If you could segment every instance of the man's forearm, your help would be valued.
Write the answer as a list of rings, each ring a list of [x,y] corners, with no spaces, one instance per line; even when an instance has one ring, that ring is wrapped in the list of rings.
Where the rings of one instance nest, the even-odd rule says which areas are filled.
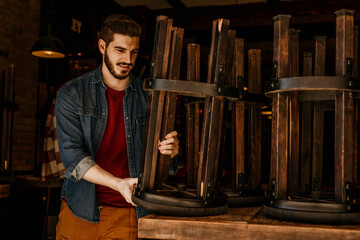
[[[98,165],[97,164],[93,166],[84,174],[83,179],[96,184],[106,186],[115,190],[119,192],[124,197],[127,202],[132,204],[134,205],[131,199],[132,192],[134,187],[137,183],[138,179],[136,178],[126,178],[122,179],[115,176],[103,169]]]
[[[93,166],[83,175],[83,179],[87,180],[88,181],[99,185],[106,186],[115,190],[117,190],[115,187],[118,180],[118,178],[113,175],[102,168],[98,165],[97,164]]]

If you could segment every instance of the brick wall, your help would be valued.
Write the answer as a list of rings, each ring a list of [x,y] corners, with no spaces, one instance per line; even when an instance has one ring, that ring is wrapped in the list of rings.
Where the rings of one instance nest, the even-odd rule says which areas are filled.
[[[10,64],[14,64],[15,80],[15,91],[16,97],[15,101],[18,106],[18,110],[14,115],[13,140],[13,171],[29,171],[34,169],[35,149],[36,123],[35,115],[37,107],[38,59],[30,55],[29,51],[33,43],[39,38],[40,26],[40,0],[0,0],[0,66],[2,67]]]

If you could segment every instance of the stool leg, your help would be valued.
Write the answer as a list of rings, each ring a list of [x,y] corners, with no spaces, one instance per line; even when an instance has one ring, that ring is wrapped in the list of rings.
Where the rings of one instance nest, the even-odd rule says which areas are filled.
[[[288,93],[276,93],[273,99],[272,131],[271,158],[271,178],[276,179],[275,186],[275,199],[286,199],[287,197],[288,165],[288,122]]]
[[[299,109],[298,92],[291,92],[289,98],[289,131],[290,133],[289,140],[289,192],[290,196],[294,196],[298,193],[300,188],[299,179],[299,170],[300,150],[299,146],[300,138],[300,131]]]
[[[354,103],[353,94],[349,92],[342,91],[337,93],[335,97],[335,201],[338,203],[346,203],[347,199],[346,192],[346,185],[353,182],[353,155],[353,120],[354,114],[353,109]]]
[[[234,102],[233,117],[233,126],[235,126],[235,131],[233,131],[234,136],[234,140],[236,148],[234,150],[234,155],[233,159],[234,163],[232,165],[233,172],[232,175],[233,179],[232,181],[234,190],[240,188],[239,183],[240,185],[239,178],[244,178],[245,170],[245,102],[241,101]],[[234,64],[235,78],[237,81],[240,77],[243,81],[244,75],[244,39],[237,38],[235,39],[234,56]],[[235,86],[239,88],[239,82],[235,82]],[[245,187],[241,186],[243,188]]]
[[[150,91],[149,93],[147,105],[147,110],[145,126],[144,139],[143,148],[144,150],[142,158],[145,159],[142,164],[140,171],[140,187],[141,191],[146,190],[152,191],[154,189],[155,181],[155,176],[157,164],[158,148],[158,142],[160,138],[160,134],[162,121],[165,92],[163,91]],[[156,31],[155,35],[151,73],[150,75],[154,78],[166,78],[167,74],[168,63],[170,43],[171,36],[172,20],[167,18],[166,16],[158,16],[156,23]]]
[[[251,102],[253,103],[248,103],[249,109],[249,127],[250,131],[249,136],[250,153],[249,155],[250,159],[249,166],[249,185],[250,189],[260,189],[261,185],[261,134],[262,130],[261,117],[259,109],[261,105],[258,103]],[[249,92],[256,94],[261,94],[261,49],[250,49],[248,52],[248,88]]]
[[[312,190],[315,191],[321,191],[322,181],[323,159],[323,144],[324,138],[323,140],[324,132],[324,110],[321,103],[315,103],[314,106],[314,110],[313,129],[314,127],[313,136],[313,143],[312,166]]]
[[[183,43],[184,29],[172,27],[171,34],[171,43],[169,57],[168,75],[167,78],[170,79],[179,79],[182,48]],[[165,102],[164,107],[163,122],[160,136],[162,141],[166,135],[174,130],[175,119],[177,98],[177,94],[172,92],[167,92],[165,98]],[[157,182],[160,184],[166,184],[167,182],[170,163],[170,156],[161,154],[159,157],[158,171]]]
[[[312,122],[311,124],[312,116],[312,103],[310,102],[304,102],[302,105],[302,115],[301,122],[302,120],[301,137],[301,190],[304,191],[309,190],[311,185],[310,180],[310,170],[311,148],[311,134]]]

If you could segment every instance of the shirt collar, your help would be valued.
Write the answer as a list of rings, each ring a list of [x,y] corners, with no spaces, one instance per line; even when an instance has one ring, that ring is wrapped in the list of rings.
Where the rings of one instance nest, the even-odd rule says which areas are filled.
[[[96,69],[94,74],[93,76],[92,83],[97,84],[95,83],[101,82],[104,87],[106,87],[105,83],[104,83],[101,71],[102,69],[102,64],[100,64],[100,66]],[[130,73],[130,78],[129,85],[126,89],[126,90],[130,88],[131,90],[136,91],[136,86],[134,74]]]

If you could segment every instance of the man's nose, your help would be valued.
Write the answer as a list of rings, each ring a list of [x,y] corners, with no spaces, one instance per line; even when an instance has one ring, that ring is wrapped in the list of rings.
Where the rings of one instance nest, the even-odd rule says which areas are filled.
[[[131,62],[131,52],[129,51],[128,50],[125,54],[124,52],[123,59],[125,62],[130,64]]]

